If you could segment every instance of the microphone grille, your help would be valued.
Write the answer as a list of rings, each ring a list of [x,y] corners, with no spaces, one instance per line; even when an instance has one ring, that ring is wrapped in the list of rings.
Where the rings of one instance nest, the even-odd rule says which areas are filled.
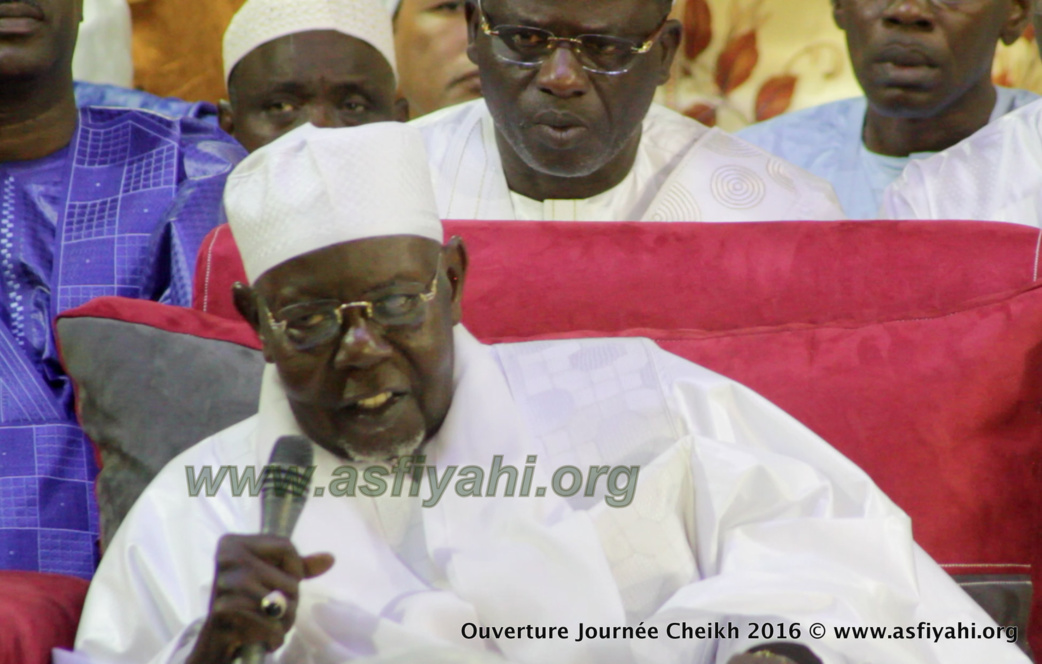
[[[313,459],[313,452],[312,445],[309,439],[301,435],[289,435],[278,438],[269,460],[269,465],[275,465],[305,467],[312,465]]]
[[[277,441],[263,474],[262,494],[280,496],[287,494],[300,498],[306,497],[311,475],[309,470],[313,462],[313,452],[311,443],[304,435],[282,436]]]

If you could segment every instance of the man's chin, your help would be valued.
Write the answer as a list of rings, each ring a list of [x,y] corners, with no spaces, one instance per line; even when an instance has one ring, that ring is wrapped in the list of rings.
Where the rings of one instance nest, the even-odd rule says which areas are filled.
[[[388,444],[374,446],[370,448],[360,448],[356,445],[345,445],[337,454],[341,456],[346,456],[347,460],[359,463],[389,463],[403,457],[416,454],[424,444],[426,437],[424,430],[409,438],[401,438]]]

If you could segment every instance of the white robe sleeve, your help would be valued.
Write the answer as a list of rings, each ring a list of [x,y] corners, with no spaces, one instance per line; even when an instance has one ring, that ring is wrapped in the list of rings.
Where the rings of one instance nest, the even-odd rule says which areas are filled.
[[[106,551],[88,592],[75,644],[76,652],[100,664],[181,664],[190,653],[209,608],[218,539],[227,532],[245,532],[249,521],[257,522],[257,515],[239,514],[236,507],[246,501],[229,501],[223,492],[211,498],[203,494],[186,500],[188,493],[185,466],[219,468],[220,461],[213,453],[215,437],[178,456],[165,467],[131,509]],[[249,420],[218,435],[230,438],[240,438],[243,431],[252,428]]]
[[[827,664],[845,662],[915,663],[1028,662],[1018,647],[1003,640],[969,639],[957,640],[836,638],[836,628],[856,627],[913,628],[924,622],[933,627],[975,625],[978,631],[995,624],[913,541],[909,518],[886,497],[860,469],[787,414],[749,389],[681,360],[666,372],[679,377],[672,383],[678,408],[691,436],[671,453],[688,462],[693,505],[677,505],[695,527],[688,533],[701,578],[679,589],[651,618],[663,627],[680,620],[696,625],[714,621],[735,624],[740,636],[718,640],[714,657],[702,661],[721,663],[759,643],[789,639],[805,644]],[[659,641],[655,662],[693,661],[680,641]],[[641,500],[651,500],[666,487],[655,483],[654,466],[641,476]],[[749,638],[752,624],[773,624],[773,636]],[[799,638],[777,637],[799,623]],[[823,638],[810,636],[810,627],[820,623]]]

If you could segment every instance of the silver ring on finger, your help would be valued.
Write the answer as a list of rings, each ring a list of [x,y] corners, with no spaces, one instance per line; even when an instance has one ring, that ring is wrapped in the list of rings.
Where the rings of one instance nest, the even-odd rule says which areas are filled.
[[[279,590],[273,590],[262,598],[260,602],[260,610],[268,617],[274,619],[281,619],[286,613],[288,606],[288,600],[284,593]]]

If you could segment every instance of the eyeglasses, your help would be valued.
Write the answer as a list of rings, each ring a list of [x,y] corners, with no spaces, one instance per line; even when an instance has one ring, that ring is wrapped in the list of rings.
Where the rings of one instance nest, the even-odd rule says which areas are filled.
[[[560,37],[547,30],[532,27],[512,25],[501,25],[491,29],[490,18],[479,1],[480,25],[482,32],[491,38],[493,55],[504,61],[527,67],[541,66],[561,43],[571,43],[574,56],[586,72],[613,75],[624,73],[631,67],[637,56],[648,53],[660,35],[668,19],[668,15],[645,41],[639,43],[629,39],[599,34],[586,34],[575,37]]]
[[[362,310],[364,317],[386,328],[406,327],[420,324],[426,319],[427,304],[437,296],[437,283],[441,268],[441,257],[426,291],[419,293],[392,293],[374,300],[343,303],[336,300],[319,300],[286,306],[273,315],[270,310],[265,309],[269,325],[286,339],[298,351],[311,350],[340,336],[343,330],[345,311],[354,308]]]

